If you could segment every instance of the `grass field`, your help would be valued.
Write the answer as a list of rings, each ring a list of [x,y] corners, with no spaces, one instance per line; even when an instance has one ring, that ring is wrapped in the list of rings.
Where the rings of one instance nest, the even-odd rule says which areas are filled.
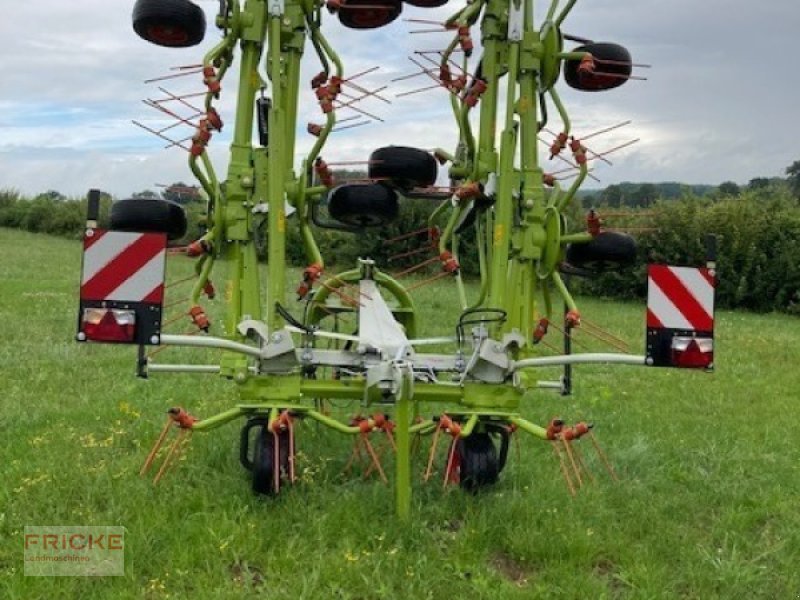
[[[474,497],[416,479],[411,525],[395,521],[392,490],[377,482],[340,475],[352,441],[307,423],[300,432],[302,483],[274,500],[253,497],[248,476],[238,463],[238,425],[230,425],[209,435],[196,435],[183,463],[157,488],[136,474],[160,428],[166,407],[183,405],[199,416],[210,415],[235,402],[233,385],[214,377],[162,375],[143,382],[134,377],[135,349],[80,345],[73,341],[81,248],[74,242],[0,229],[0,362],[2,389],[0,419],[0,598],[234,598],[253,594],[271,598],[800,598],[800,450],[797,413],[800,391],[800,321],[782,315],[718,314],[717,372],[713,375],[629,367],[580,367],[572,398],[539,391],[526,398],[524,416],[543,424],[556,414],[570,421],[591,420],[622,480],[614,484],[595,467],[598,480],[571,499],[549,447],[530,437],[521,438],[521,463],[513,450],[499,486]],[[21,535],[25,525],[123,525],[126,529],[126,575],[118,578],[24,578]],[[582,314],[627,339],[638,353],[643,349],[643,306],[583,298]],[[454,288],[422,289],[417,298],[429,323],[454,315]],[[414,466],[419,475],[425,461],[421,455]],[[576,338],[598,347],[580,331]]]

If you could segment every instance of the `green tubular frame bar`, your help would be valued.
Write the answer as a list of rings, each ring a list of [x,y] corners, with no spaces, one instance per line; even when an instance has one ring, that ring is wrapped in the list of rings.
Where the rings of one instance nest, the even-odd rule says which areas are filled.
[[[208,231],[202,240],[212,243],[212,253],[199,261],[191,303],[195,304],[213,269],[226,266],[226,300],[225,337],[232,342],[246,343],[236,326],[244,320],[264,321],[268,331],[279,331],[285,324],[275,305],[286,305],[286,204],[296,209],[296,222],[309,262],[325,267],[310,224],[311,207],[327,190],[313,186],[313,166],[336,122],[336,111],[328,112],[319,138],[296,174],[294,169],[301,63],[309,39],[327,77],[345,77],[342,63],[320,30],[321,6],[318,0],[231,0],[216,24],[227,31],[226,37],[205,56],[204,66],[214,67],[221,82],[238,52],[240,73],[229,165],[224,183],[219,181],[207,153],[190,157],[190,167],[208,196]],[[494,340],[514,331],[524,338],[511,352],[515,361],[535,355],[530,336],[535,324],[537,296],[542,298],[546,317],[552,317],[552,288],[572,311],[577,307],[556,269],[567,243],[589,242],[589,234],[565,234],[562,214],[589,173],[584,163],[570,189],[546,191],[537,147],[543,104],[550,99],[569,134],[570,120],[555,88],[564,59],[583,59],[584,53],[564,53],[560,27],[576,2],[552,0],[541,28],[534,27],[534,0],[474,0],[446,21],[455,28],[481,25],[480,79],[487,85],[472,119],[473,106],[450,95],[459,137],[458,151],[451,155],[450,177],[462,183],[496,184],[494,208],[479,215],[475,226],[481,275],[480,295],[469,308],[503,310],[507,319],[492,326],[490,334]],[[418,383],[405,376],[394,406],[398,446],[396,476],[398,515],[408,518],[410,507],[409,435],[432,432],[437,426],[431,420],[411,425],[420,403],[442,403],[456,406],[466,422],[461,435],[467,435],[488,419],[499,418],[545,440],[546,430],[523,419],[518,412],[523,390],[515,383]],[[194,430],[207,431],[240,417],[275,414],[287,409],[349,435],[360,431],[312,409],[314,399],[364,399],[364,380],[312,380],[299,373],[279,375],[255,374],[247,355],[230,349],[222,353],[220,374],[237,382],[243,404],[195,424]],[[395,299],[390,308],[412,339],[419,328],[413,300],[398,282],[375,268],[374,277],[378,285]],[[308,323],[321,323],[331,294],[342,285],[357,285],[362,273],[358,268],[327,279],[309,305]],[[254,238],[257,234],[252,209],[265,200],[268,206],[268,275],[264,287],[260,279]],[[440,241],[440,252],[457,249],[456,227],[466,207],[444,201],[431,218],[431,223],[451,211]],[[253,146],[253,133],[257,98],[266,92],[271,98],[268,148]],[[442,65],[447,65],[459,43],[457,36],[442,55]],[[217,95],[209,91],[205,105],[210,110]],[[460,286],[462,307],[469,304]]]

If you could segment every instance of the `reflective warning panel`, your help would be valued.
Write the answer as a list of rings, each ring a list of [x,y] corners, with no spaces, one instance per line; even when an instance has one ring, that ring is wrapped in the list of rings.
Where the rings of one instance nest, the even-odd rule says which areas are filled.
[[[678,267],[663,265],[650,265],[648,269],[647,336],[647,364],[654,366],[668,366],[682,368],[692,368],[713,369],[715,277],[713,270],[705,268]]]
[[[78,341],[143,344],[159,344],[165,273],[167,235],[156,233],[136,233],[88,229],[84,237],[84,246],[80,293],[80,304]]]

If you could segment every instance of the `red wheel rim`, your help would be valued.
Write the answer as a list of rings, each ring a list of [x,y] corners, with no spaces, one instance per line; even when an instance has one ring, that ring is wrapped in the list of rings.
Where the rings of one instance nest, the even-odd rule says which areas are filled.
[[[377,28],[390,22],[391,10],[388,6],[386,9],[380,8],[352,8],[352,20],[355,25],[366,28]]]
[[[152,25],[147,28],[147,33],[150,39],[158,43],[166,45],[176,45],[188,42],[188,34],[186,30],[178,27],[163,25]]]

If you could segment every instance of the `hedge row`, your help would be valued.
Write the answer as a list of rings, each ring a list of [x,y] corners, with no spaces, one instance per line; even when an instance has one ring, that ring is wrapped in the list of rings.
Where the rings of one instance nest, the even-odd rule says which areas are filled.
[[[704,266],[706,259],[706,235],[717,235],[718,252],[717,269],[717,306],[725,308],[743,308],[755,311],[782,311],[800,315],[800,205],[783,187],[776,187],[768,190],[747,191],[736,197],[716,200],[691,196],[675,201],[661,201],[649,210],[631,214],[627,225],[648,227],[637,235],[639,259],[635,267],[618,273],[609,273],[595,279],[580,281],[579,288],[584,292],[622,298],[646,296],[646,268],[649,263],[695,266]]]
[[[705,265],[705,239],[708,233],[718,235],[718,306],[763,311],[777,310],[800,315],[800,206],[785,187],[775,186],[766,189],[744,191],[739,196],[722,198],[687,196],[679,200],[660,201],[648,210],[635,211],[625,220],[608,221],[610,225],[646,228],[638,232],[639,260],[634,267],[618,273],[608,273],[594,279],[579,279],[577,286],[581,292],[621,298],[646,296],[646,264],[655,262],[682,265]],[[426,235],[394,244],[386,242],[393,237],[423,228],[436,203],[426,200],[404,200],[400,218],[388,228],[357,235],[318,229],[317,237],[325,257],[341,268],[350,268],[359,256],[369,256],[384,264],[395,254],[423,248],[428,244]],[[85,225],[86,200],[70,200],[49,196],[27,199],[14,192],[0,192],[0,226],[79,239]],[[298,267],[307,264],[297,228],[289,228],[287,247],[289,261]],[[465,236],[460,255],[464,273],[474,275],[477,271],[477,257],[472,236]],[[402,269],[436,255],[432,248],[409,258],[390,261],[390,271]],[[197,236],[203,209],[202,203],[193,203],[188,208],[190,224],[188,238]],[[101,226],[106,225],[111,199],[104,196],[101,206]]]

